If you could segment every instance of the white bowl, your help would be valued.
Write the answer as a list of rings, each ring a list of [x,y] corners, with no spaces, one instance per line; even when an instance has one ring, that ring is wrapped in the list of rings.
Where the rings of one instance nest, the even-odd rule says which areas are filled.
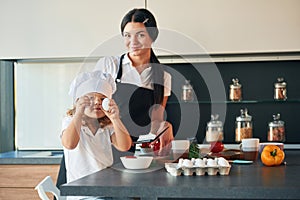
[[[151,156],[136,156],[138,157],[132,156],[128,157],[124,156],[122,157],[120,157],[122,163],[125,168],[130,169],[145,169],[149,167],[153,159],[153,157]]]

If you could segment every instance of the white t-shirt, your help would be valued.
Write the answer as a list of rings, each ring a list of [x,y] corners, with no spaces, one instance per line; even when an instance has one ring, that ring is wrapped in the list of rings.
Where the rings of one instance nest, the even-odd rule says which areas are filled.
[[[108,167],[113,164],[113,159],[111,138],[110,138],[114,131],[112,126],[108,126],[104,128],[99,128],[94,136],[87,126],[81,126],[80,139],[78,144],[76,148],[71,150],[64,148],[64,152],[66,168],[67,176],[67,183],[77,179]],[[65,130],[70,123],[71,123],[72,117],[68,116],[63,119],[62,126],[62,130]]]
[[[145,87],[143,88],[153,89],[152,85],[150,81],[151,69],[151,67],[146,68],[140,75],[134,66],[133,67],[131,61],[128,56],[128,54],[126,54],[123,59],[122,64],[122,73],[121,82],[135,85],[139,87]],[[94,70],[100,70],[106,73],[107,73],[111,74],[114,79],[116,80],[119,69],[120,56],[112,56],[108,57],[104,57],[100,59],[99,60],[96,65]],[[168,72],[164,72],[164,96],[170,96],[171,94],[171,76]]]

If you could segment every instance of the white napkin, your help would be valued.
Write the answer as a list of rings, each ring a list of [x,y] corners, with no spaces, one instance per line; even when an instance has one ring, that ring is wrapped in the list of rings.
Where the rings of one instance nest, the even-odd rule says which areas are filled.
[[[151,140],[155,138],[157,136],[155,134],[149,133],[148,134],[142,135],[140,135],[137,141]]]

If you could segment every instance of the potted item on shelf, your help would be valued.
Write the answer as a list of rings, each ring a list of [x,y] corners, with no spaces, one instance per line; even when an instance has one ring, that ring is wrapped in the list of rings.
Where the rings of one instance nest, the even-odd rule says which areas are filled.
[[[236,117],[235,128],[235,140],[236,142],[240,142],[245,138],[252,138],[253,134],[253,127],[252,120],[252,116],[248,114],[248,112],[247,108],[240,110],[241,114],[240,116]]]
[[[238,79],[236,78],[232,79],[232,81],[233,82],[230,86],[229,95],[229,99],[232,101],[241,101],[242,99],[242,85],[240,84]]]
[[[280,118],[280,114],[278,113],[277,115],[273,115],[273,119],[274,121],[269,122],[268,135],[267,140],[268,138],[268,141],[284,142],[285,140],[285,125],[284,121],[281,121]]]
[[[277,78],[277,82],[275,83],[274,84],[274,99],[277,100],[286,100],[287,98],[287,84],[284,80],[284,78]]]

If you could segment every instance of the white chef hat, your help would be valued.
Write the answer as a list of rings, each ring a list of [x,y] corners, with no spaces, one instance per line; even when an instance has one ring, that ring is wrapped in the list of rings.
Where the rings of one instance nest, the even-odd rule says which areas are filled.
[[[80,73],[72,82],[70,87],[69,94],[73,99],[74,103],[78,98],[87,94],[88,93],[96,92],[104,95],[109,98],[112,98],[113,93],[116,91],[116,84],[114,80],[111,75],[107,73],[103,73],[102,71],[98,70],[97,71],[87,72]]]

